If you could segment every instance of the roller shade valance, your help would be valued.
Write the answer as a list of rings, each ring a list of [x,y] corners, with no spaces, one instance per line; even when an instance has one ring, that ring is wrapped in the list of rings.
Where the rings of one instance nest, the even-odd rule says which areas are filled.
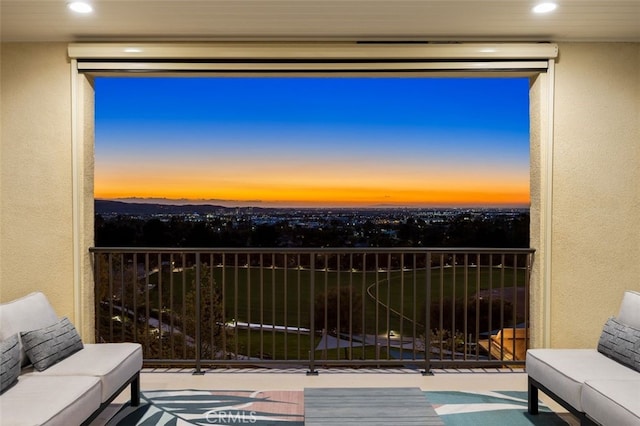
[[[557,57],[558,51],[557,45],[548,43],[506,43],[496,44],[474,43],[346,43],[276,43],[272,42],[256,43],[236,43],[223,42],[219,43],[72,43],[68,48],[69,57],[75,61],[79,72],[243,72],[337,72],[404,71],[408,72],[425,71],[534,71],[543,72],[547,69],[549,60]]]

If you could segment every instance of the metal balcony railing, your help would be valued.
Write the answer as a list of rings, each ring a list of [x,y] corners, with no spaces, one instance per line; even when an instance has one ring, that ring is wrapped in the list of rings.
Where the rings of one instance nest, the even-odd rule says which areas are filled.
[[[534,249],[401,248],[268,249],[91,248],[94,257],[96,342],[136,341],[143,345],[145,364],[149,366],[193,366],[198,373],[202,367],[254,366],[305,367],[313,374],[320,367],[404,366],[429,371],[434,367],[522,366],[528,345],[529,285]]]

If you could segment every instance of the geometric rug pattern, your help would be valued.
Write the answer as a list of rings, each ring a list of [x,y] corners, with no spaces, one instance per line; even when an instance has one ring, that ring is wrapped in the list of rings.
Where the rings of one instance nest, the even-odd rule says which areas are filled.
[[[163,390],[159,391],[141,391],[141,403],[139,407],[126,407],[110,420],[109,425],[128,426],[164,426],[197,425],[228,425],[249,424],[259,426],[302,426],[304,422],[303,391],[289,391],[267,390],[256,391],[220,390]]]
[[[539,403],[539,415],[529,415],[527,411],[528,401],[527,392],[516,391],[463,392],[459,391],[426,391],[426,396],[446,426],[508,425],[535,425],[544,426],[567,425],[567,423],[550,410],[546,405]]]

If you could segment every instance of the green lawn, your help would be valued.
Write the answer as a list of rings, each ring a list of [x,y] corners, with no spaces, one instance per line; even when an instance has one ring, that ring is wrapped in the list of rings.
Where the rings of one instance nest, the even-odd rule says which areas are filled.
[[[415,270],[370,272],[355,272],[317,271],[313,274],[310,270],[213,267],[211,276],[217,285],[224,283],[224,307],[226,320],[309,328],[310,297],[313,289],[313,295],[322,294],[332,288],[353,286],[364,302],[362,317],[354,319],[369,333],[380,333],[389,329],[412,333],[415,319],[422,324],[420,317],[426,299],[428,270]],[[467,299],[481,290],[504,287],[523,287],[525,283],[525,270],[512,268],[460,267],[431,268],[430,272],[431,300],[438,301],[441,295],[446,298]],[[184,296],[192,290],[195,282],[195,272],[192,267],[178,272],[150,275],[149,282],[155,286],[148,291],[152,306],[156,306],[161,298],[165,307],[180,309]],[[381,304],[376,304],[373,298],[368,295],[367,290],[377,297]],[[465,279],[469,288],[464,288]]]

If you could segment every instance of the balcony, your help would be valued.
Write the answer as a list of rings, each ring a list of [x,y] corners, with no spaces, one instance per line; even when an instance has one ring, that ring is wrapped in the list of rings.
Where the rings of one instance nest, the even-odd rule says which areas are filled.
[[[529,285],[533,256],[533,249],[416,249],[410,248],[322,249],[203,249],[92,248],[95,276],[96,342],[136,341],[143,345],[145,366],[193,368],[197,373],[207,368],[261,367],[303,369],[313,376],[321,368],[405,368],[429,373],[435,368],[471,368],[522,367],[528,343]]]

